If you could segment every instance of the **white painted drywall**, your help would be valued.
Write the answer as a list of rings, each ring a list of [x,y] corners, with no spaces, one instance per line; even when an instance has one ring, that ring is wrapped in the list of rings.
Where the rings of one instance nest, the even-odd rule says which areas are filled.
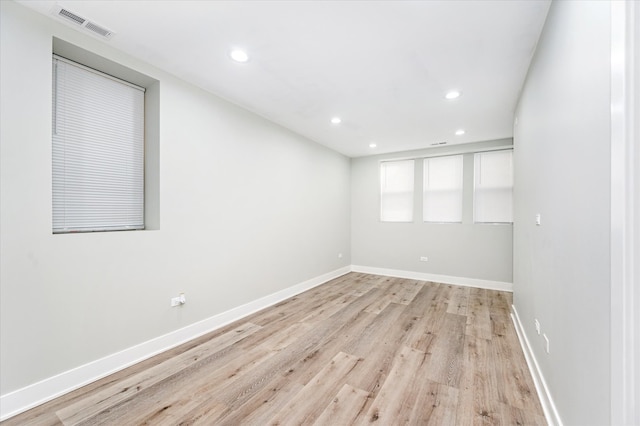
[[[380,161],[397,158],[418,158],[425,155],[444,155],[457,153],[461,150],[468,151],[511,145],[511,138],[461,146],[453,146],[351,159],[351,199],[352,261],[354,265],[511,283],[512,279],[512,224],[473,224],[473,153],[464,154],[464,167],[463,222],[458,224],[445,224],[423,223],[422,218],[422,160],[415,161],[414,223],[392,223],[380,221],[380,201],[379,168]],[[429,257],[427,262],[419,261],[422,256]]]
[[[635,74],[629,78],[633,79],[633,90],[635,119],[633,125],[633,137],[635,157],[632,161],[633,176],[629,178],[633,183],[633,206],[632,210],[636,214],[631,218],[627,219],[633,223],[632,253],[627,255],[631,258],[632,264],[630,268],[633,272],[633,288],[634,299],[633,304],[633,314],[628,314],[633,322],[633,330],[635,335],[631,351],[634,355],[635,361],[633,368],[636,377],[630,378],[634,392],[630,398],[633,405],[632,421],[640,425],[640,404],[636,403],[640,395],[640,74],[640,3],[634,3],[633,16],[634,43],[633,50],[634,63],[633,68]]]
[[[515,160],[514,283],[514,302],[533,350],[563,423],[569,425],[604,425],[610,422],[610,247],[610,2],[553,2],[518,105],[514,132]],[[537,335],[534,328],[535,317],[540,321],[542,331],[550,340],[550,354],[545,353],[542,337]],[[535,216],[541,213],[541,225],[536,227]]]
[[[105,43],[35,13],[16,3],[2,1],[0,17],[1,145],[0,239],[1,259],[0,270],[1,394],[7,393],[334,270],[350,264],[349,159],[301,137],[157,69],[114,50]],[[160,97],[159,230],[63,235],[51,234],[51,60],[53,35],[158,80]],[[187,305],[171,309],[168,301],[180,292],[186,292]]]

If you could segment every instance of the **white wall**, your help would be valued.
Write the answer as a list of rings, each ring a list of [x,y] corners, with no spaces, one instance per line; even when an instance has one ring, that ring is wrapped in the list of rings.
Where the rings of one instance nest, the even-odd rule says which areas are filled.
[[[352,203],[351,213],[352,245],[352,261],[354,265],[460,278],[467,278],[508,284],[512,282],[512,224],[473,224],[473,153],[464,154],[463,222],[458,224],[435,224],[422,222],[422,160],[415,161],[414,223],[389,223],[380,221],[380,200],[379,161],[397,158],[418,158],[425,155],[442,155],[511,145],[511,139],[486,142],[374,156],[352,159],[351,191]],[[428,256],[428,262],[420,262],[420,256]]]
[[[1,394],[7,393],[113,353],[350,264],[349,181],[350,160],[118,51],[105,44],[13,3],[2,1],[0,28],[1,124],[0,261]],[[51,235],[51,69],[52,35],[159,80],[160,84],[160,230],[63,235]],[[184,290],[188,303],[180,308],[169,308],[169,298]]]
[[[640,2],[612,2],[611,7],[611,215],[611,396],[611,424],[640,425],[640,338],[640,95]]]
[[[635,358],[635,363],[632,368],[635,373],[635,378],[631,378],[633,385],[633,392],[628,399],[628,403],[632,406],[630,420],[640,425],[640,405],[636,402],[640,395],[640,74],[640,3],[635,3],[633,11],[633,32],[632,40],[634,40],[633,49],[633,74],[627,77],[633,80],[634,98],[632,112],[635,116],[633,127],[633,138],[628,146],[633,146],[635,156],[633,160],[629,179],[632,183],[631,191],[633,191],[633,206],[631,210],[632,214],[627,219],[633,226],[632,251],[628,256],[631,264],[632,276],[633,283],[627,285],[633,288],[632,293],[635,297],[632,303],[634,313],[630,315],[634,339],[630,357],[626,359],[632,363]]]
[[[514,132],[515,161],[514,282],[514,303],[561,419],[566,425],[604,425],[610,422],[610,180],[610,2],[553,2],[524,86],[516,114],[517,122]],[[534,317],[540,321],[542,331],[550,339],[550,354],[545,353],[542,338],[534,331]],[[542,226],[535,226],[536,213],[541,213]]]

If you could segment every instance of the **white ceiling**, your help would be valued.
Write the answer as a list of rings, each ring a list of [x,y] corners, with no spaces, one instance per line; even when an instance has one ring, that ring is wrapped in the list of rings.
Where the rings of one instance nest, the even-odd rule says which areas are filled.
[[[351,157],[423,148],[442,141],[452,144],[512,137],[513,111],[551,1],[479,1],[168,1],[63,1],[56,4],[117,33],[107,43],[233,102],[313,140]],[[22,1],[21,3],[55,19],[50,13],[56,1]],[[232,47],[245,48],[251,59],[245,63],[232,62],[228,55]],[[463,95],[456,100],[444,100],[444,94],[451,89],[459,89]],[[338,126],[329,122],[337,115],[344,120]],[[462,127],[467,133],[456,137],[455,131]]]

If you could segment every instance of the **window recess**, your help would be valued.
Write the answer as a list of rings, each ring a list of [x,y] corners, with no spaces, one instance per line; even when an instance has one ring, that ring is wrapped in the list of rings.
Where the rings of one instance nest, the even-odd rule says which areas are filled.
[[[60,233],[144,229],[144,143],[145,115],[144,89],[55,55],[53,60],[52,150],[53,190],[53,233]]]

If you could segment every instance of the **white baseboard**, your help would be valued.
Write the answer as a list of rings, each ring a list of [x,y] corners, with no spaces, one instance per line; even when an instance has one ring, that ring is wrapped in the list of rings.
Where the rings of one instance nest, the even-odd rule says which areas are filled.
[[[532,376],[547,422],[551,426],[562,426],[563,424],[561,419],[538,364],[517,312],[516,308],[512,304],[512,312],[511,316],[528,366]]]
[[[351,268],[347,266],[311,279],[198,322],[89,363],[1,396],[0,397],[0,421],[4,420],[60,396],[170,349],[272,305],[350,272]]]
[[[513,292],[513,283],[461,277],[425,273],[409,271],[381,268],[355,265],[351,265],[351,271],[355,272],[411,279],[463,286],[502,291]]]

